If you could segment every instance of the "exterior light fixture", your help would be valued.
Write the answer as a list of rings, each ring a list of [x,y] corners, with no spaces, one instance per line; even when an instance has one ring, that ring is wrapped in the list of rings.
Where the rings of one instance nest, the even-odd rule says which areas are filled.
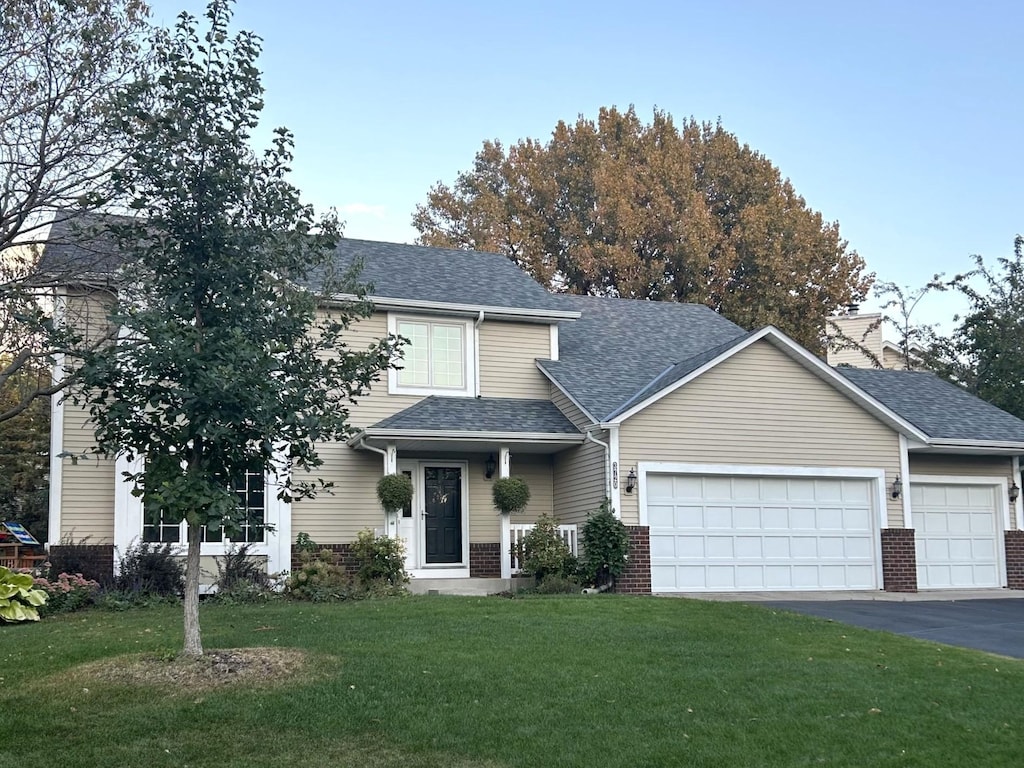
[[[892,485],[891,496],[894,499],[898,499],[901,497],[903,488],[902,487],[902,481],[900,477],[897,477],[894,481]]]
[[[637,476],[634,468],[631,468],[626,478],[626,482],[625,489],[626,493],[632,493],[636,486],[637,480]]]
[[[490,480],[493,476],[496,468],[496,462],[493,454],[490,454],[485,462],[485,478]]]
[[[1015,482],[1009,487],[1009,499],[1011,503],[1015,503],[1019,497],[1020,493],[1020,488]]]

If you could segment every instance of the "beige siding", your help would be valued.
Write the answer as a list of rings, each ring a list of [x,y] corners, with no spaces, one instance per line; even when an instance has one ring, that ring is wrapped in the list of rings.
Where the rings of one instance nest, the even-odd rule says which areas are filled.
[[[640,461],[822,467],[842,466],[883,469],[887,487],[899,474],[899,435],[768,343],[760,341],[627,420],[620,429],[620,464],[623,475]],[[639,522],[637,494],[623,494],[623,519],[628,525]],[[903,513],[900,502],[890,500],[887,509],[889,525],[902,528]]]
[[[550,330],[549,325],[492,321],[485,320],[480,326],[480,376],[482,397],[495,397],[547,399],[549,389],[548,379],[536,368],[535,360],[550,358]]]
[[[553,384],[550,384],[548,397],[577,428],[583,431],[592,426],[593,422],[557,387]]]
[[[555,515],[564,523],[582,524],[590,513],[598,509],[607,496],[607,453],[605,448],[592,442],[587,442],[581,445],[556,454],[554,458],[554,501]],[[570,399],[552,384],[550,388],[550,399],[577,428],[585,430],[594,425]],[[608,443],[608,432],[599,429],[592,434],[598,440]]]
[[[530,489],[530,502],[522,513],[513,514],[511,518],[513,523],[532,523],[542,514],[555,515],[553,497],[554,491],[552,465],[552,457],[545,454],[535,454],[513,453],[511,460],[511,475],[523,477]],[[486,489],[487,501],[496,516],[491,495],[490,481],[484,481],[488,484]]]
[[[76,541],[88,537],[93,544],[113,542],[115,472],[114,461],[96,456],[92,451],[95,444],[92,423],[85,409],[66,401],[64,405],[64,424],[62,450],[76,458],[62,458],[61,531],[50,533],[51,541],[68,538]]]
[[[982,456],[933,454],[918,454],[910,453],[909,458],[909,467],[911,475],[934,475],[980,477],[1006,477],[1008,487],[1016,482],[1020,486],[1021,482],[1019,478],[1015,478],[1012,469],[1012,458],[1003,456],[991,457]],[[1016,529],[1016,514],[1010,514],[1011,529]]]
[[[880,322],[881,314],[835,316],[828,318],[826,333],[829,337],[829,345],[827,349],[827,361],[829,365],[847,365],[863,368],[873,368],[876,364],[858,348],[839,348],[852,342],[859,345],[874,355],[881,362],[883,354],[881,326],[871,329],[872,324]],[[847,337],[850,341],[834,341],[838,331]]]

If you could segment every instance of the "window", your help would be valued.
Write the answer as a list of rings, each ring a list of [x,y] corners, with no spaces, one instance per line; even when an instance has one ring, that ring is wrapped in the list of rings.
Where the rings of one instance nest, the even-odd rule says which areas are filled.
[[[265,543],[265,482],[263,473],[250,471],[234,489],[238,497],[239,507],[243,514],[239,521],[240,530],[230,537],[225,537],[223,529],[209,530],[204,526],[202,534],[202,541],[208,543],[225,543],[229,541],[239,543]],[[185,523],[168,521],[163,509],[154,505],[144,505],[143,514],[142,538],[143,542],[162,543],[181,543],[186,542]]]
[[[389,323],[390,330],[407,340],[402,350],[401,370],[395,371],[390,377],[390,391],[414,394],[472,394],[474,378],[473,365],[473,327],[471,322],[417,318],[392,318]]]

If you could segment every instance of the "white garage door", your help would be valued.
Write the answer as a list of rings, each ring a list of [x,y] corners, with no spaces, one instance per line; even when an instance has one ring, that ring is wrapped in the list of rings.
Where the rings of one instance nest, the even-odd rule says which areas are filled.
[[[978,485],[911,483],[911,510],[915,533],[918,589],[1000,587],[1002,583],[999,553],[999,535],[996,486]]]
[[[874,589],[878,587],[876,520],[872,480],[823,477],[706,476],[679,474],[647,474],[645,496],[651,548],[652,590],[666,592],[754,590],[803,590]]]

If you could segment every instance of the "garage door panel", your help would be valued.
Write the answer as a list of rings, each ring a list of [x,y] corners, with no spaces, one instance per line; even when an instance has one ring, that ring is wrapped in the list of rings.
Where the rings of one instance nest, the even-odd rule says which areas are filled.
[[[699,591],[875,588],[877,577],[877,546],[873,524],[871,481],[829,477],[812,478],[709,476],[668,483],[661,477],[655,485],[663,492],[667,488],[688,495],[654,499],[649,491],[648,520],[651,526],[652,588],[658,591]],[[698,484],[704,495],[699,501],[691,496]]]
[[[997,503],[996,486],[967,483],[920,483],[911,483],[912,515],[915,531],[919,589],[942,588],[981,588],[1002,586],[1003,582],[1000,554],[1000,521]]]

